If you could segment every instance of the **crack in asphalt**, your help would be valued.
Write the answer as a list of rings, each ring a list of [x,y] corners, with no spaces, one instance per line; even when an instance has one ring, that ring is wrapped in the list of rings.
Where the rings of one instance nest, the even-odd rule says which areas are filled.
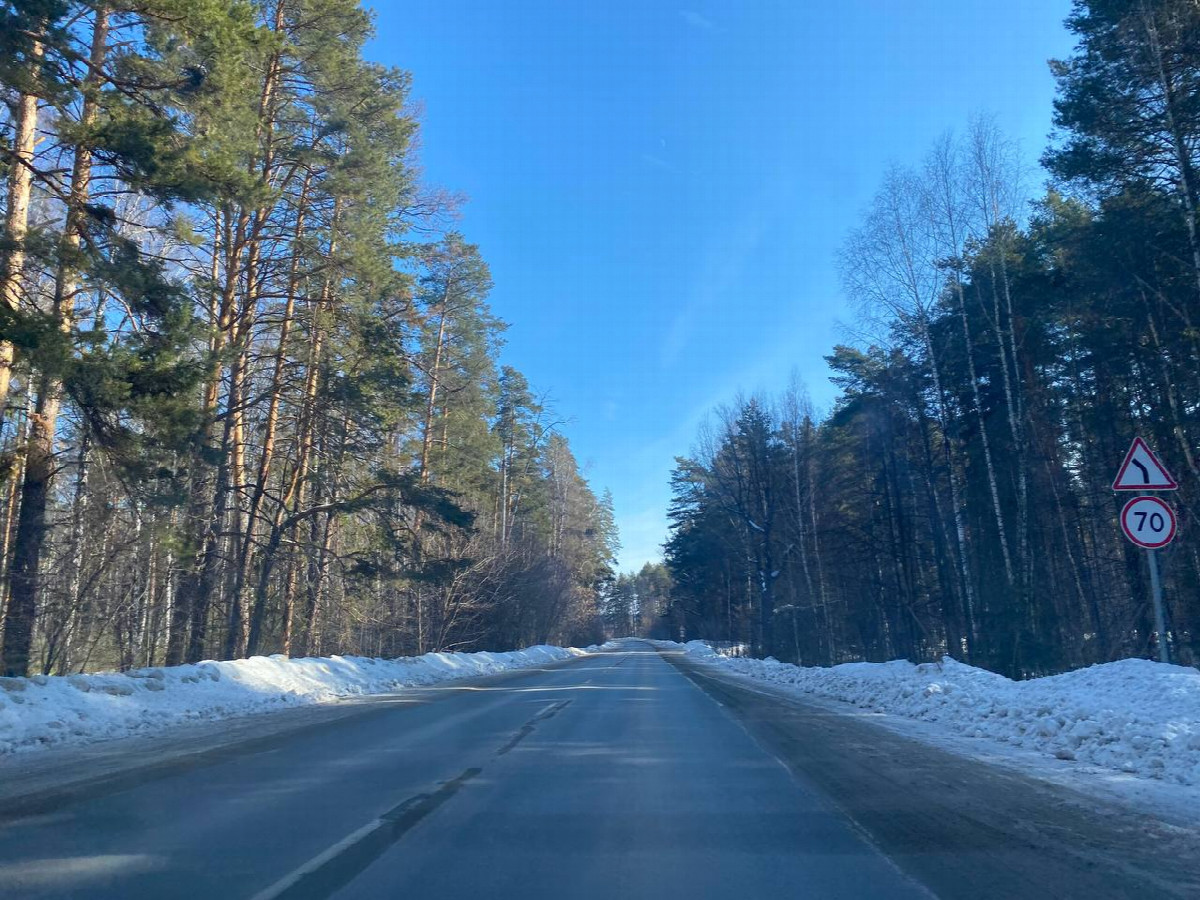
[[[511,739],[494,753],[497,757],[505,755],[513,749],[530,734],[534,731],[539,723],[552,717],[573,701],[568,699],[552,704],[545,708],[523,725]]]
[[[466,783],[480,774],[483,770],[477,767],[467,769],[431,793],[419,794],[409,798],[333,846],[284,878],[254,896],[251,900],[323,900],[348,884],[411,829],[457,793]]]
[[[468,782],[482,773],[482,767],[471,767],[441,785],[437,790],[412,796],[349,835],[294,871],[254,896],[251,900],[324,900],[351,882],[411,829],[449,800]],[[568,699],[553,703],[542,709],[520,728],[507,743],[496,751],[495,756],[500,757],[511,751],[543,722],[555,716],[573,701]]]

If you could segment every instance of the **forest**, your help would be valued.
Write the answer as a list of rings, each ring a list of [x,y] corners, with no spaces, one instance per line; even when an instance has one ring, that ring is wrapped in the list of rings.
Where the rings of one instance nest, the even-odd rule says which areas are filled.
[[[1189,0],[1077,0],[1066,24],[1077,41],[1072,57],[1050,63],[1056,83],[1055,129],[1040,161],[1050,178],[1038,195],[1020,151],[986,115],[935,143],[921,163],[889,170],[838,260],[845,292],[858,312],[849,337],[827,357],[840,393],[828,414],[818,415],[799,384],[777,396],[752,396],[716,411],[672,476],[672,532],[665,553],[673,584],[654,633],[676,639],[711,638],[748,644],[756,653],[811,665],[898,658],[929,661],[946,654],[1017,678],[1051,673],[1128,656],[1154,656],[1164,641],[1176,662],[1200,661],[1200,555],[1196,538],[1200,495],[1200,254],[1200,6]],[[1117,516],[1126,498],[1109,489],[1127,449],[1138,434],[1156,450],[1181,487],[1168,498],[1179,519],[1179,539],[1157,554],[1165,585],[1167,631],[1155,632],[1146,555],[1122,536]]]
[[[0,583],[3,674],[65,673],[264,654],[398,656],[438,649],[501,649],[547,642],[587,644],[603,635],[599,598],[610,581],[616,538],[610,498],[592,493],[551,408],[520,372],[500,362],[505,326],[487,306],[492,277],[479,249],[454,230],[457,197],[421,182],[410,74],[365,59],[373,21],[356,0],[16,0],[4,4],[0,29],[2,228],[0,240]]]
[[[1078,42],[1070,58],[1050,62],[1057,85],[1054,128],[1038,170],[986,114],[933,143],[923,161],[889,169],[837,260],[855,319],[827,359],[840,395],[819,412],[800,383],[718,408],[674,471],[666,563],[616,577],[613,501],[591,490],[550,402],[501,358],[506,324],[490,311],[491,274],[479,248],[454,228],[459,197],[422,181],[410,74],[367,61],[373,19],[355,0],[18,0],[0,12],[0,180],[0,668],[6,676],[135,667],[255,654],[400,656],[439,649],[502,649],[543,642],[588,644],[617,633],[722,640],[803,664],[951,656],[1019,677],[1167,650],[1177,662],[1200,661],[1200,554],[1192,532],[1200,503],[1200,217],[1200,7],[1190,0],[1077,0],[1066,24]],[[1160,552],[1168,627],[1155,628],[1145,554],[1122,537],[1111,478],[1135,435],[1155,449],[1182,486],[1168,498],[1180,521],[1179,539]]]

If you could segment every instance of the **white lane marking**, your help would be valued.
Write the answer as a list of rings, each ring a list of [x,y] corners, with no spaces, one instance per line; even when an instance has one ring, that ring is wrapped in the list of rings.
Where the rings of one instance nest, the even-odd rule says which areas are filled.
[[[267,888],[254,895],[250,900],[274,900],[304,877],[320,868],[349,847],[357,843],[387,824],[383,819],[377,818],[344,838]]]

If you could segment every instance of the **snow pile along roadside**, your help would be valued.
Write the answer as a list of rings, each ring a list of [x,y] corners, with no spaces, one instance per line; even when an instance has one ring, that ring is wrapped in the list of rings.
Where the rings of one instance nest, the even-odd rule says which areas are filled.
[[[81,743],[164,729],[181,722],[207,720],[328,701],[528,667],[581,655],[587,651],[543,645],[513,652],[439,653],[393,659],[342,657],[289,659],[280,655],[100,674],[59,677],[0,678],[0,754],[68,743]]]
[[[915,664],[906,661],[844,664],[830,668],[800,667],[771,660],[727,658],[699,641],[675,646],[720,668],[802,692],[849,703],[864,709],[934,723],[946,731],[1036,751],[1063,760],[1074,760],[1126,773],[1188,785],[1200,785],[1200,670],[1139,659],[1126,659],[1052,676],[1020,682],[946,658],[941,663]]]

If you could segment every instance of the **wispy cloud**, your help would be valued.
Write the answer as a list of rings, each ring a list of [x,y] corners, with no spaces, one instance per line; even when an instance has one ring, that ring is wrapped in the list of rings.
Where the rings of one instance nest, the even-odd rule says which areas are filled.
[[[662,343],[660,362],[663,369],[670,369],[678,363],[697,328],[724,302],[729,300],[728,294],[736,284],[748,259],[757,248],[766,229],[766,211],[752,204],[735,225],[731,233],[724,233],[720,236],[719,247],[714,247],[708,256],[696,284],[683,308],[674,318]]]
[[[678,12],[687,25],[698,30],[708,31],[711,32],[716,30],[716,26],[714,22],[695,10],[685,9]]]
[[[642,153],[641,158],[643,162],[655,168],[675,174],[681,172],[675,165],[660,157],[650,153]]]

